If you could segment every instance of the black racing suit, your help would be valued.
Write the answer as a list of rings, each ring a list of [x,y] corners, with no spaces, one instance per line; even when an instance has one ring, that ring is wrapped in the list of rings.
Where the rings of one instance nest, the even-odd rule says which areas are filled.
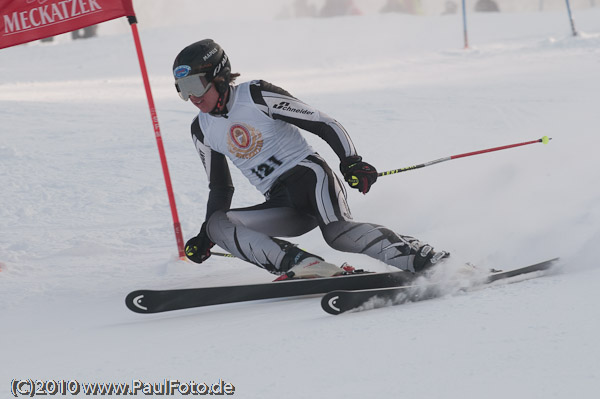
[[[292,96],[284,90],[264,81],[253,81],[230,87],[226,114],[217,116],[201,113],[194,120],[191,127],[192,136],[208,175],[210,192],[207,204],[206,218],[208,235],[214,243],[238,257],[276,274],[286,272],[290,264],[281,262],[292,244],[276,237],[292,237],[301,235],[319,226],[324,238],[331,247],[340,251],[365,254],[398,268],[413,271],[412,260],[415,250],[424,244],[411,237],[400,235],[377,224],[353,222],[343,183],[327,164],[304,140],[299,129],[316,134],[328,143],[341,160],[358,154],[345,129],[335,120]],[[247,208],[229,209],[234,190],[226,156],[231,160],[265,196],[265,203]]]

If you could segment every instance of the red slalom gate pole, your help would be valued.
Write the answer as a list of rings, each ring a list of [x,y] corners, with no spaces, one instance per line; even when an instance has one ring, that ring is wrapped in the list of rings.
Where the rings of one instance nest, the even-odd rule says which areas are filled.
[[[127,17],[131,27],[141,71],[146,93],[151,117],[153,125],[160,158],[165,182],[170,205],[179,257],[181,259],[185,259],[184,245],[182,233],[177,211],[169,172],[161,134],[157,116],[149,82],[148,75],[137,28],[137,20],[134,15]]]
[[[552,139],[545,136],[537,140],[536,140],[513,144],[497,147],[476,151],[455,155],[450,156],[427,162],[412,166],[397,169],[384,172],[378,173],[378,176],[384,176],[403,172],[416,169],[451,160],[486,153],[507,149],[531,144],[538,143],[542,143],[547,144]]]

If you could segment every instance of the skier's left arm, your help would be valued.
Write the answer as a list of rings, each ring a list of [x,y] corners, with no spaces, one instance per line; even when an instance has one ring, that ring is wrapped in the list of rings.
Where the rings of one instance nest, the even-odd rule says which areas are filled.
[[[340,170],[349,185],[366,194],[377,179],[377,172],[374,166],[362,161],[348,133],[340,123],[326,114],[294,97],[289,93],[281,88],[261,80],[251,85],[251,94],[255,103],[265,114],[274,119],[283,121],[294,125],[302,129],[317,135],[327,142],[340,159]]]

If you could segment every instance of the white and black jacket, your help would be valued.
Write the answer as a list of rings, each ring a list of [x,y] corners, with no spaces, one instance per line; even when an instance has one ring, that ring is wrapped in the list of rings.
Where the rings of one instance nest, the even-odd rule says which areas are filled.
[[[259,80],[231,86],[227,106],[227,114],[217,116],[201,112],[191,124],[192,137],[203,162],[209,181],[210,192],[207,207],[206,220],[214,211],[229,209],[234,190],[226,158],[230,159],[259,191],[266,195],[274,182],[284,173],[315,152],[301,135],[300,129],[316,134],[328,143],[341,160],[349,156],[357,155],[356,150],[348,134],[341,124],[325,114],[294,97],[286,91],[265,81]]]

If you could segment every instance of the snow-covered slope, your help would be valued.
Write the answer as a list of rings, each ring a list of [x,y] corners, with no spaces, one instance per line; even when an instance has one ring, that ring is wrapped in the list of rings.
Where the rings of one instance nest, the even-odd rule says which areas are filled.
[[[9,397],[10,380],[19,378],[114,382],[178,380],[213,383],[221,379],[234,385],[236,398],[392,398],[593,398],[600,388],[600,346],[597,342],[600,271],[596,255],[600,240],[600,166],[597,159],[600,80],[600,9],[578,10],[576,19],[581,36],[572,38],[565,13],[470,15],[470,50],[463,50],[460,16],[371,15],[326,19],[244,21],[240,18],[142,30],[142,39],[185,238],[196,234],[203,220],[207,190],[203,169],[189,136],[189,126],[196,110],[178,98],[169,75],[174,56],[185,44],[210,36],[224,46],[243,81],[262,77],[342,121],[365,159],[385,171],[464,152],[551,136],[550,145],[538,144],[450,162],[380,179],[367,196],[349,192],[354,218],[379,223],[451,251],[455,259],[496,267],[516,267],[555,256],[562,257],[560,273],[534,280],[436,300],[333,317],[321,311],[318,298],[238,304],[147,316],[130,313],[122,303],[126,294],[136,288],[183,287],[269,281],[273,276],[238,260],[214,257],[202,265],[178,261],[169,207],[131,34],[102,35],[89,41],[57,40],[53,45],[30,44],[0,51],[0,354],[0,397]],[[362,256],[344,254],[328,249],[316,231],[295,241],[334,262],[346,261],[378,272],[389,267]],[[261,195],[236,170],[234,207],[260,203]],[[335,168],[338,164],[332,151],[316,137],[307,138]]]

